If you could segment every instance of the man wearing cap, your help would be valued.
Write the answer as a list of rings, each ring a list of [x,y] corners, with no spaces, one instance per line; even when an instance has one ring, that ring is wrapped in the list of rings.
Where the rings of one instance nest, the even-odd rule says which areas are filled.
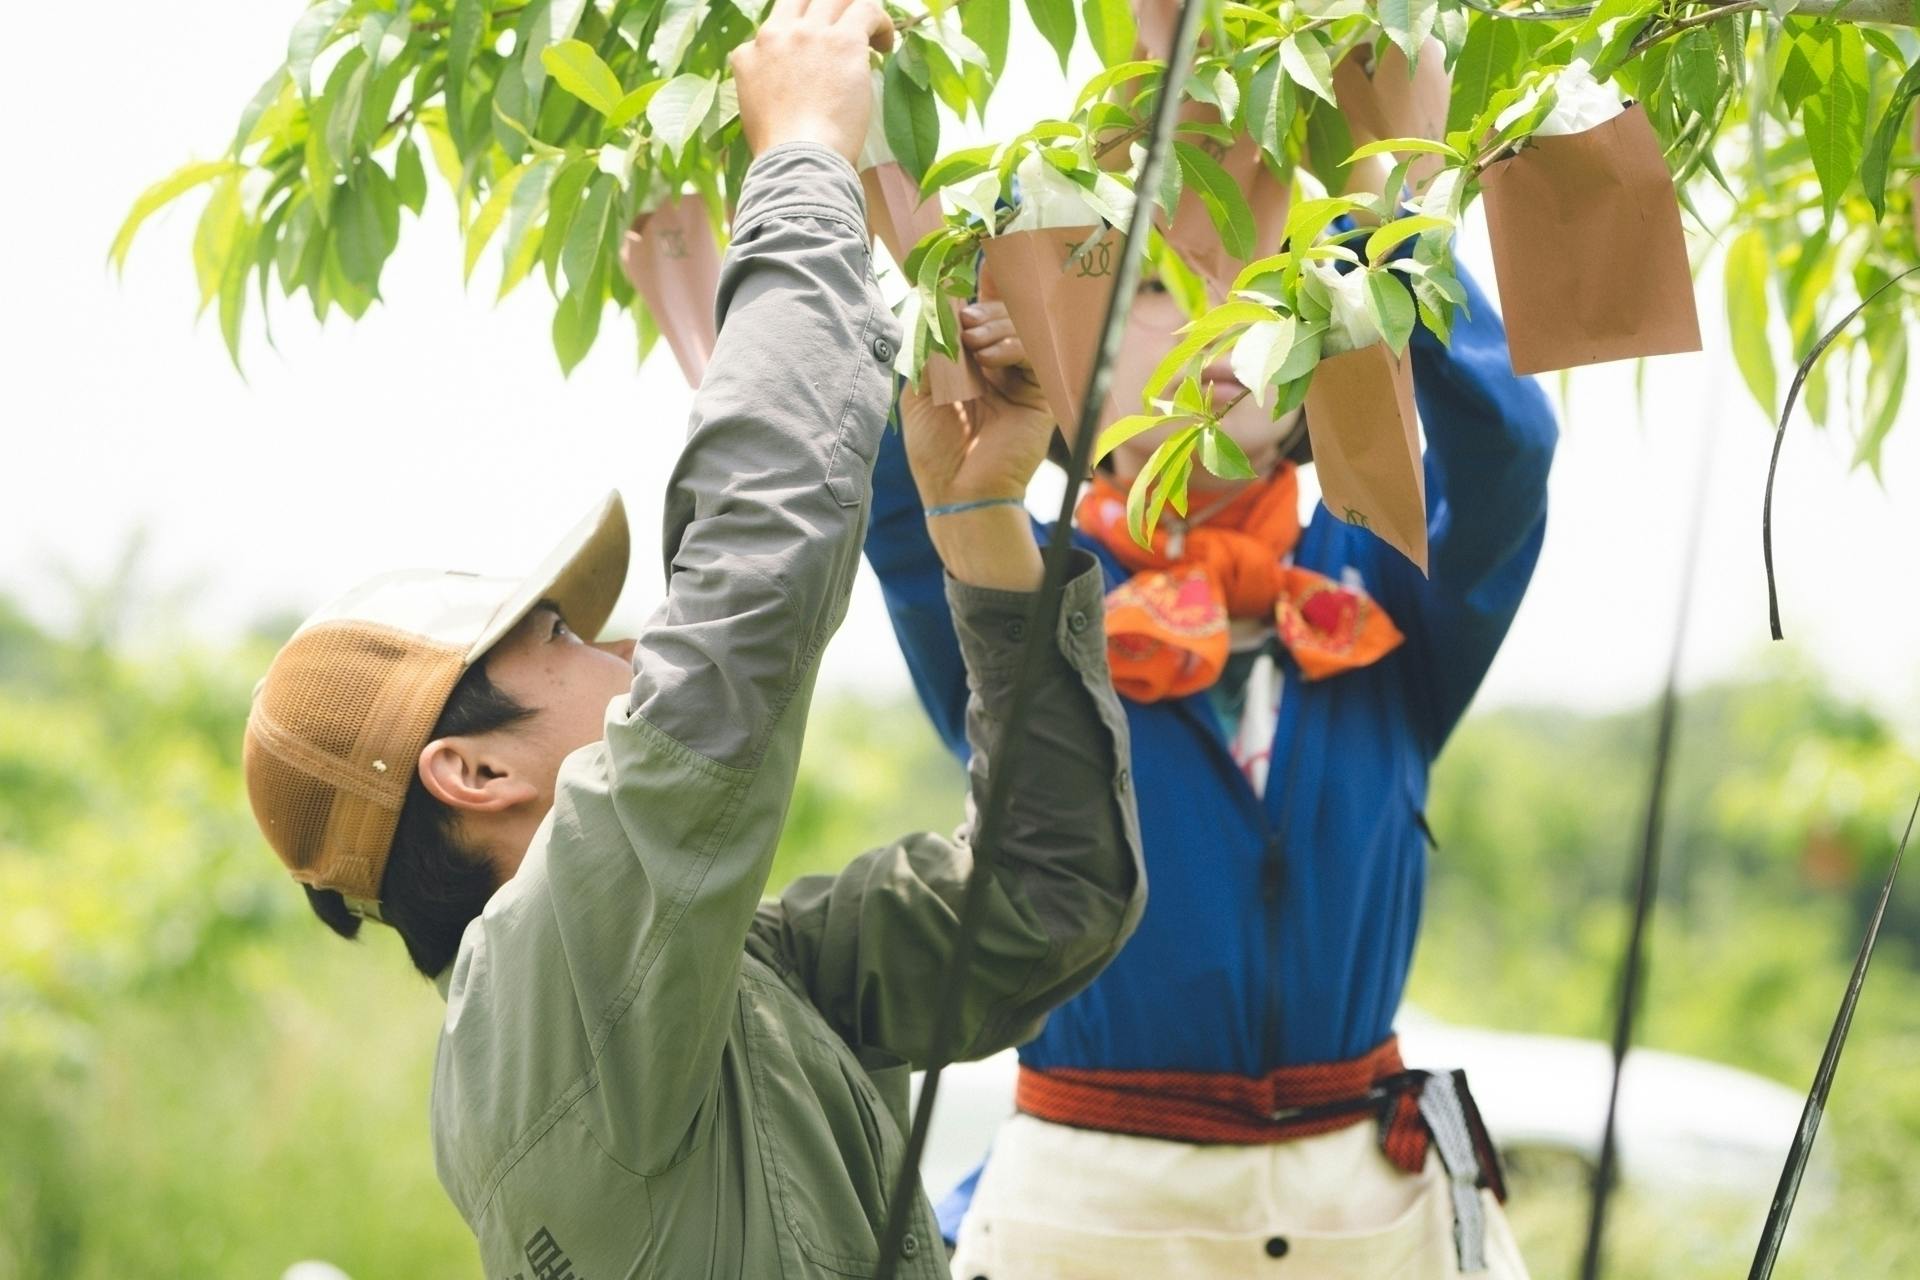
[[[897,326],[873,286],[859,184],[850,163],[868,126],[868,43],[888,44],[892,28],[873,0],[779,0],[755,40],[734,56],[743,127],[752,150],[717,302],[723,327],[666,500],[667,597],[632,644],[588,645],[621,589],[627,558],[625,514],[611,499],[525,584],[446,573],[387,574],[320,611],[279,652],[256,697],[245,748],[249,792],[264,833],[327,920],[351,935],[362,918],[390,923],[448,999],[431,1097],[439,1176],[476,1235],[492,1280],[598,1280],[616,1276],[817,1277],[872,1273],[905,1138],[908,1071],[931,1051],[935,993],[972,861],[966,837],[912,836],[760,901],[791,791],[820,652],[844,613],[866,523],[871,467],[888,412]],[[1037,775],[1017,779],[955,1038],[974,1057],[1032,1036],[1049,1008],[1087,983],[1131,931],[1143,901],[1124,727],[1105,664],[1098,567],[1082,552],[1067,589],[1029,724]],[[1040,563],[1027,523],[991,507],[957,511],[940,536],[954,618],[974,685],[972,792],[982,796]],[[1051,425],[1031,404],[995,394],[970,422],[916,400],[906,404],[908,443],[928,503],[960,507],[1036,469]],[[918,1193],[896,1274],[931,1280],[948,1269],[931,1208]]]

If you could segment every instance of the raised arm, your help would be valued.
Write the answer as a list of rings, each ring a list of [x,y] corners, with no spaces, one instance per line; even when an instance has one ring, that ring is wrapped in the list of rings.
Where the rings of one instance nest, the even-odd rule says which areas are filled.
[[[865,524],[872,459],[887,416],[897,327],[873,283],[860,187],[848,158],[865,132],[868,33],[891,28],[872,0],[859,0],[838,19],[776,10],[736,59],[744,125],[758,155],[745,181],[719,288],[719,342],[694,404],[689,440],[671,480],[664,511],[668,595],[639,635],[630,702],[609,711],[604,750],[576,753],[561,776],[546,865],[569,975],[594,1060],[618,1042],[620,1061],[646,1081],[602,1120],[599,1138],[629,1167],[647,1173],[699,1138],[735,999],[742,950],[787,811],[820,653],[845,612]]]
[[[922,1064],[930,1052],[938,1013],[932,998],[953,948],[979,811],[984,806],[1024,645],[1023,620],[1041,568],[1031,523],[1019,500],[1053,429],[1043,408],[977,401],[971,422],[909,393],[903,399],[903,435],[918,490],[931,513],[925,519],[930,545],[946,569],[944,599],[970,691],[965,707],[971,784],[968,824],[956,839],[920,834],[862,856],[840,875],[803,879],[761,910],[755,945],[806,992],[850,1044]],[[954,1041],[965,1055],[983,1054],[1032,1036],[1047,1011],[1091,980],[1129,934],[1145,902],[1123,712],[1112,689],[1105,653],[1101,569],[1085,552],[1076,553],[1056,635],[1032,638],[1042,646],[1042,678],[1021,738],[1023,751]]]
[[[1426,579],[1394,556],[1396,583],[1382,595],[1418,657],[1416,697],[1429,753],[1436,755],[1477,689],[1520,604],[1543,542],[1546,517],[1548,476],[1558,428],[1548,399],[1534,380],[1512,374],[1503,323],[1483,291],[1463,272],[1470,314],[1460,317],[1446,346],[1422,326],[1412,342],[1416,399],[1428,442],[1425,464],[1429,516],[1430,576]]]

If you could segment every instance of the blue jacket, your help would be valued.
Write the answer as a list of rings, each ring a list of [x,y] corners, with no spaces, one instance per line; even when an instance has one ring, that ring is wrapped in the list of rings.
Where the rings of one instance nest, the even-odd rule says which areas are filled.
[[[1234,763],[1207,693],[1155,703],[1126,702],[1149,887],[1148,911],[1130,943],[1090,987],[1058,1009],[1020,1057],[1035,1068],[1175,1069],[1261,1075],[1279,1066],[1355,1058],[1389,1036],[1412,956],[1424,893],[1428,770],[1480,684],[1525,592],[1544,537],[1548,474],[1558,428],[1540,387],[1511,373],[1503,325],[1477,285],[1465,279],[1471,311],[1456,324],[1450,349],[1421,327],[1412,340],[1417,405],[1425,428],[1431,578],[1375,537],[1316,508],[1295,551],[1295,563],[1339,579],[1351,567],[1405,635],[1405,643],[1376,665],[1309,684],[1283,655],[1284,684],[1265,797],[1257,797]],[[919,696],[948,747],[964,758],[965,677],[934,551],[897,431],[881,444],[866,553],[878,576]],[[1104,547],[1075,535],[1103,561],[1110,588],[1128,575]]]

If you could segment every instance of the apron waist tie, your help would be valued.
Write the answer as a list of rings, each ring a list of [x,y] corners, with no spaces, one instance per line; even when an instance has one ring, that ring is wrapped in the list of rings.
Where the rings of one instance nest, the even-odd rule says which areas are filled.
[[[1367,1053],[1350,1060],[1280,1067],[1258,1078],[1207,1072],[1020,1067],[1014,1102],[1021,1113],[1064,1126],[1196,1144],[1260,1145],[1333,1132],[1370,1118],[1378,1122],[1380,1149],[1387,1160],[1409,1175],[1422,1172],[1430,1145],[1437,1146],[1453,1199],[1458,1257],[1463,1272],[1484,1270],[1484,1223],[1476,1190],[1484,1186],[1504,1202],[1506,1192],[1496,1153],[1461,1073],[1406,1070],[1393,1036]]]

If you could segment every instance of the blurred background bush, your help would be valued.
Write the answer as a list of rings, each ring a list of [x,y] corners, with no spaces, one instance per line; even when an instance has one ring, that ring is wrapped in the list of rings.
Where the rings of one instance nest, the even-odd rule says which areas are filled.
[[[249,688],[287,625],[264,625],[248,643],[223,651],[152,639],[119,580],[83,596],[74,627],[56,635],[0,597],[0,1142],[0,1280],[278,1276],[299,1258],[325,1258],[359,1280],[474,1276],[475,1249],[435,1181],[426,1131],[426,1100],[440,1001],[383,930],[347,946],[319,927],[252,829],[237,766]],[[1808,672],[1781,666],[1690,694],[1684,708],[1643,1042],[1743,1067],[1804,1089],[1819,1054],[1863,920],[1919,777],[1914,754],[1881,716],[1830,693]],[[1411,998],[1453,1023],[1605,1038],[1624,913],[1620,900],[1638,833],[1653,721],[1648,710],[1600,717],[1544,709],[1475,715],[1460,731],[1436,773],[1430,818],[1440,842]],[[1913,1004],[1920,898],[1910,887],[1897,899],[1822,1137],[1834,1154],[1834,1193],[1801,1213],[1785,1275],[1919,1275],[1920,1013]],[[959,820],[961,776],[908,702],[863,703],[840,696],[818,707],[775,880],[825,868],[901,830]],[[1609,1239],[1614,1276],[1721,1277],[1745,1270],[1765,1204],[1676,1202],[1626,1193]],[[1581,1168],[1519,1170],[1512,1212],[1540,1280],[1573,1275],[1586,1208]]]

